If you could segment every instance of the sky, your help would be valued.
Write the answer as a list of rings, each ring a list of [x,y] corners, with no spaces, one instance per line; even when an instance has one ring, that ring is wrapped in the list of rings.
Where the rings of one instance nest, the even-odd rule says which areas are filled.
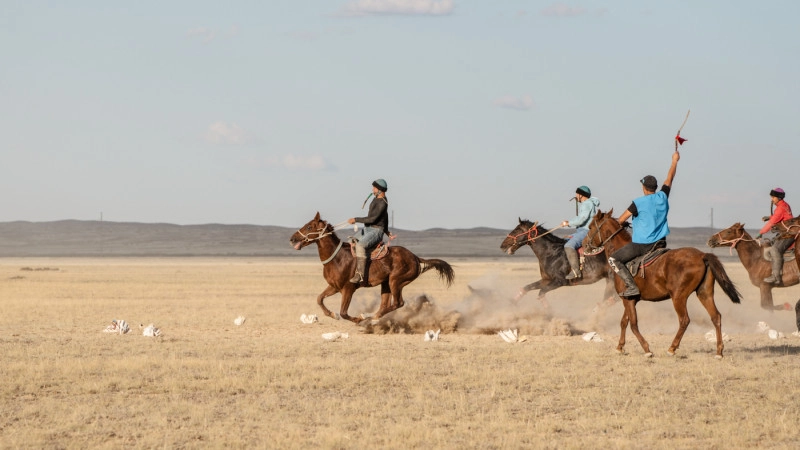
[[[0,190],[0,221],[101,220],[123,222],[194,224],[249,224],[300,227],[318,212],[332,224],[367,213],[361,208],[375,178],[386,179],[393,229],[492,227],[511,230],[522,217],[553,227],[575,215],[574,191],[585,184],[600,201],[600,208],[621,213],[642,191],[638,180],[650,173],[662,182],[669,168],[677,130],[691,109],[681,135],[686,138],[670,198],[671,227],[711,226],[720,229],[739,221],[756,228],[770,211],[770,189],[781,186],[800,214],[800,84],[800,1],[648,1],[322,0],[119,2],[3,1],[0,17]]]

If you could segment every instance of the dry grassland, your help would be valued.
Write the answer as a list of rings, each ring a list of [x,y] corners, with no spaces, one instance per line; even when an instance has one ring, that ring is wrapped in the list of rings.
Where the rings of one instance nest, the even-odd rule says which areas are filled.
[[[714,360],[714,346],[703,337],[712,325],[694,297],[690,298],[692,322],[676,357],[665,353],[678,324],[670,302],[640,304],[641,328],[657,356],[647,360],[630,332],[626,355],[615,354],[621,305],[592,313],[603,292],[602,284],[558,290],[550,295],[551,313],[545,313],[532,294],[515,306],[508,300],[520,286],[537,278],[535,258],[512,257],[480,260],[453,260],[457,284],[446,290],[434,274],[425,274],[405,290],[407,300],[426,294],[431,304],[412,304],[397,312],[393,321],[369,329],[327,318],[308,326],[299,321],[300,314],[320,314],[314,298],[325,287],[318,259],[217,258],[213,259],[0,259],[0,377],[0,447],[7,448],[422,448],[796,448],[800,400],[800,339],[789,335],[794,329],[794,312],[767,313],[758,308],[758,294],[739,263],[725,265],[745,297],[743,305],[734,305],[717,288],[717,303],[723,315],[723,331],[731,336],[722,361]],[[377,290],[359,290],[350,312],[375,310]],[[526,343],[508,344],[492,332],[512,326],[530,337]],[[126,319],[134,329],[124,336],[100,332],[113,319]],[[788,337],[772,341],[755,328],[762,319]],[[424,342],[421,332],[428,326],[444,326],[440,342]],[[800,288],[776,290],[776,302],[796,302]],[[164,331],[160,338],[143,337],[137,325],[153,323]],[[320,335],[332,331],[349,332],[348,340],[324,343]],[[605,342],[585,342],[580,333],[597,331]],[[248,319],[237,328],[232,320],[240,314]],[[338,311],[339,296],[326,301]]]

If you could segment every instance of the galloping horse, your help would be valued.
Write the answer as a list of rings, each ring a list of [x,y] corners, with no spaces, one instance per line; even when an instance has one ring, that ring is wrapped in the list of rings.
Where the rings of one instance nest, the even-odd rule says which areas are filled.
[[[649,346],[639,331],[636,307],[639,300],[654,301],[661,301],[672,298],[674,307],[679,319],[679,329],[667,353],[674,355],[690,322],[686,305],[689,296],[693,291],[707,311],[716,330],[717,353],[716,358],[723,358],[723,347],[721,327],[721,316],[714,302],[714,285],[715,279],[730,299],[735,303],[740,303],[740,295],[735,286],[728,276],[716,255],[702,252],[696,248],[687,247],[669,250],[646,267],[646,278],[633,275],[641,294],[639,297],[623,298],[625,309],[621,321],[621,333],[617,351],[622,352],[624,347],[626,330],[629,323],[631,330],[639,341],[647,357],[652,355]],[[632,241],[631,235],[612,215],[613,209],[607,213],[597,212],[589,227],[590,231],[584,242],[584,247],[592,249],[605,248],[607,254],[611,255],[626,244]],[[624,290],[624,283],[619,277],[615,277],[617,291]]]
[[[771,274],[771,263],[763,258],[763,249],[759,243],[748,234],[742,223],[736,223],[714,235],[706,242],[709,247],[714,248],[726,246],[736,250],[739,258],[748,273],[751,283],[760,289],[761,299],[761,308],[768,310],[782,310],[791,308],[788,304],[775,306],[773,302],[772,289],[793,286],[800,283],[800,270],[794,265],[784,265],[781,285],[776,285],[762,281]]]
[[[355,259],[350,250],[350,244],[342,242],[335,233],[332,225],[321,219],[318,211],[314,218],[295,232],[290,239],[290,243],[297,250],[316,242],[323,267],[323,275],[329,286],[318,296],[317,303],[328,317],[337,318],[324,304],[324,299],[337,293],[343,294],[339,317],[358,323],[364,319],[348,316],[348,310],[353,294],[361,285],[349,282],[355,268]],[[374,317],[376,319],[403,306],[402,289],[423,273],[431,269],[437,269],[440,278],[450,287],[455,275],[451,266],[445,261],[438,259],[421,259],[403,247],[393,246],[388,248],[388,254],[383,258],[371,261],[368,266],[368,275],[365,279],[369,286],[381,285],[381,305]]]
[[[571,286],[592,284],[602,279],[606,279],[606,286],[604,300],[614,300],[616,295],[604,253],[586,257],[582,271],[582,277],[572,280],[566,280],[566,275],[571,271],[564,248],[566,240],[556,236],[536,222],[532,222],[519,218],[519,223],[507,236],[502,242],[500,247],[506,254],[513,255],[521,246],[529,245],[539,261],[540,280],[522,287],[516,298],[518,300],[528,292],[532,290],[539,290],[538,299],[546,305],[545,294],[562,286]]]

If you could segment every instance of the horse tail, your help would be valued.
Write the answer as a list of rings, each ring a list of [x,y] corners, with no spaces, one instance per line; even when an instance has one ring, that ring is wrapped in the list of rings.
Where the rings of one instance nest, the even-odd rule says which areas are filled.
[[[732,301],[734,303],[740,303],[741,295],[736,287],[726,272],[722,264],[716,255],[709,253],[705,253],[703,259],[706,264],[710,269],[716,280],[726,294]]]
[[[452,285],[455,275],[453,268],[446,262],[440,259],[425,259],[419,258],[419,262],[421,266],[420,274],[421,274],[431,269],[435,269],[438,271],[440,279],[445,282],[448,287]]]

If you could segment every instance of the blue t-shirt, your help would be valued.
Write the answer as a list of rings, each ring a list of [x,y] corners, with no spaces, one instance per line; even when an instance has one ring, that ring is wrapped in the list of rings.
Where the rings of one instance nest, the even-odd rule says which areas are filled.
[[[642,244],[650,244],[665,238],[670,232],[667,221],[667,215],[669,210],[668,193],[662,190],[653,194],[642,196],[632,201],[635,206],[636,213],[633,217],[632,222],[633,229],[632,242]]]

